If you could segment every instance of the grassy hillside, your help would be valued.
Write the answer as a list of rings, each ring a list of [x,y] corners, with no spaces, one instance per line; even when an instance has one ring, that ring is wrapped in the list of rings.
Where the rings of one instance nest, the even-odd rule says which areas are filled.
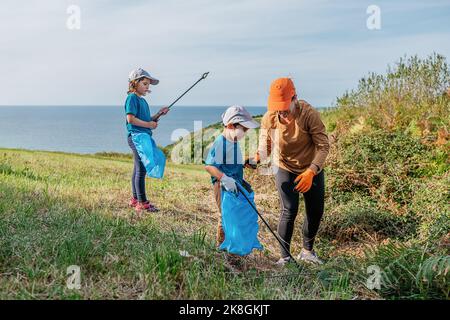
[[[360,295],[360,284],[351,289],[334,278],[342,272],[342,260],[352,259],[344,257],[332,258],[326,267],[305,269],[303,274],[295,274],[296,269],[276,270],[271,263],[275,258],[275,242],[270,238],[267,230],[262,230],[261,238],[267,248],[264,252],[255,254],[247,259],[247,271],[235,275],[224,266],[222,254],[214,250],[213,237],[217,217],[209,180],[202,167],[169,164],[165,180],[147,180],[149,197],[161,207],[162,212],[137,219],[127,204],[129,197],[129,179],[133,164],[128,160],[57,153],[0,149],[0,243],[0,298],[94,298],[166,299],[187,298],[287,299],[316,298],[350,298]],[[71,265],[81,266],[81,290],[66,289],[66,269]],[[269,192],[258,197],[257,203],[275,202],[275,194]],[[276,222],[277,211],[265,211],[273,226]],[[179,250],[188,252],[192,257],[182,257]],[[328,257],[327,249],[322,249],[323,254]],[[309,273],[321,276],[312,278]]]
[[[164,180],[147,179],[148,197],[162,208],[161,212],[138,219],[127,206],[132,163],[130,157],[113,154],[80,155],[18,150],[0,149],[0,298],[55,298],[206,299],[403,299],[450,298],[450,270],[449,149],[450,97],[442,93],[450,84],[450,71],[443,57],[434,55],[424,60],[415,57],[403,59],[384,75],[372,74],[360,81],[357,88],[338,98],[336,109],[322,113],[332,144],[326,170],[326,209],[315,249],[327,263],[318,267],[305,266],[300,273],[292,266],[280,270],[273,266],[278,252],[276,243],[266,228],[261,226],[260,238],[266,249],[247,258],[244,272],[236,274],[227,269],[222,254],[216,251],[213,243],[218,211],[215,206],[209,178],[201,166],[169,163]],[[255,200],[261,212],[276,230],[280,208],[274,178],[246,170],[246,176],[255,189]],[[69,265],[81,266],[81,290],[68,290],[66,270]],[[381,271],[381,288],[369,290],[366,285],[374,267]],[[302,217],[298,216],[292,248],[294,255],[299,252]]]

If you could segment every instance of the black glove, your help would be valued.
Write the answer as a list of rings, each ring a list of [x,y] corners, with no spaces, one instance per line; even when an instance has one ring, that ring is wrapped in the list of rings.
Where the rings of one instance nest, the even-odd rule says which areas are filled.
[[[255,162],[253,158],[247,158],[244,163],[244,167],[250,168],[254,170],[255,169],[257,169],[257,164],[261,163],[260,162],[259,160],[255,165],[254,161]]]

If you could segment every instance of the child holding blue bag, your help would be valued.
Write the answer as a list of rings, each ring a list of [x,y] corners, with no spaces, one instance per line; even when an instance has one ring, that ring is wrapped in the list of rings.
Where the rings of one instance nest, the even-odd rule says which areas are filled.
[[[241,106],[230,106],[222,115],[222,121],[225,127],[222,134],[217,137],[209,151],[204,167],[211,176],[216,202],[221,215],[217,227],[216,243],[220,250],[225,250],[232,254],[244,256],[250,254],[253,249],[263,249],[257,238],[258,228],[258,217],[247,200],[242,194],[244,191],[249,200],[253,201],[253,192],[250,185],[244,180],[243,173],[244,164],[239,143],[249,129],[259,128],[259,123],[255,121],[247,110]]]
[[[155,143],[152,138],[152,131],[158,127],[158,123],[154,120],[160,116],[168,113],[169,108],[165,107],[161,108],[156,115],[151,116],[150,109],[146,101],[143,97],[148,93],[150,93],[149,86],[158,84],[159,80],[155,79],[145,70],[139,68],[132,71],[129,76],[129,86],[128,95],[125,104],[126,122],[126,126],[128,134],[128,143],[133,152],[134,166],[132,177],[132,197],[128,205],[134,208],[139,215],[145,212],[156,212],[160,210],[147,199],[145,187],[145,178],[146,174],[152,177],[158,178],[162,178],[164,172],[165,158],[161,150],[157,148]]]

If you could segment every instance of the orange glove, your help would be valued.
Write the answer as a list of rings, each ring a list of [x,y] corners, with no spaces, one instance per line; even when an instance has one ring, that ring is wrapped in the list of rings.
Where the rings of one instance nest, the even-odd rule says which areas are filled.
[[[298,176],[294,181],[296,185],[294,189],[298,192],[304,193],[308,191],[311,188],[313,179],[315,175],[314,171],[308,168],[308,169]]]

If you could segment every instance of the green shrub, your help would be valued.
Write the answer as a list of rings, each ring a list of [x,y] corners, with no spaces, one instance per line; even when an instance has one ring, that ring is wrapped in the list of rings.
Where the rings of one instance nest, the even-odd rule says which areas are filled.
[[[435,176],[430,178],[418,179],[410,183],[413,190],[414,190],[408,205],[409,215],[416,217],[420,221],[418,233],[420,241],[431,241],[436,244],[445,236],[450,232],[450,212],[449,177],[449,173],[442,176]]]
[[[380,268],[381,272],[381,285],[378,292],[382,297],[392,299],[448,299],[450,290],[450,277],[449,273],[450,263],[450,257],[441,252],[431,252],[426,246],[410,245],[410,246],[398,243],[391,243],[370,249],[366,252],[367,258],[366,262],[368,266],[372,265]],[[365,269],[361,274],[361,279],[366,279],[367,274]]]
[[[389,238],[404,239],[415,235],[417,227],[417,222],[410,216],[400,216],[378,206],[378,204],[368,197],[360,197],[356,196],[352,199],[335,205],[333,209],[324,216],[324,220],[321,226],[320,236],[332,240],[337,240],[341,242],[369,240],[374,237],[381,238]]]
[[[342,97],[337,99],[337,105],[344,113],[348,112],[353,115],[363,115],[372,127],[393,130],[407,128],[414,120],[417,124],[421,123],[433,132],[440,126],[448,126],[449,121],[449,99],[442,95],[450,85],[450,70],[444,56],[435,53],[424,59],[414,56],[400,59],[393,67],[389,67],[385,75],[372,73],[360,80],[357,89],[345,93]],[[429,128],[432,124],[435,128]],[[358,109],[356,113],[354,109]]]

